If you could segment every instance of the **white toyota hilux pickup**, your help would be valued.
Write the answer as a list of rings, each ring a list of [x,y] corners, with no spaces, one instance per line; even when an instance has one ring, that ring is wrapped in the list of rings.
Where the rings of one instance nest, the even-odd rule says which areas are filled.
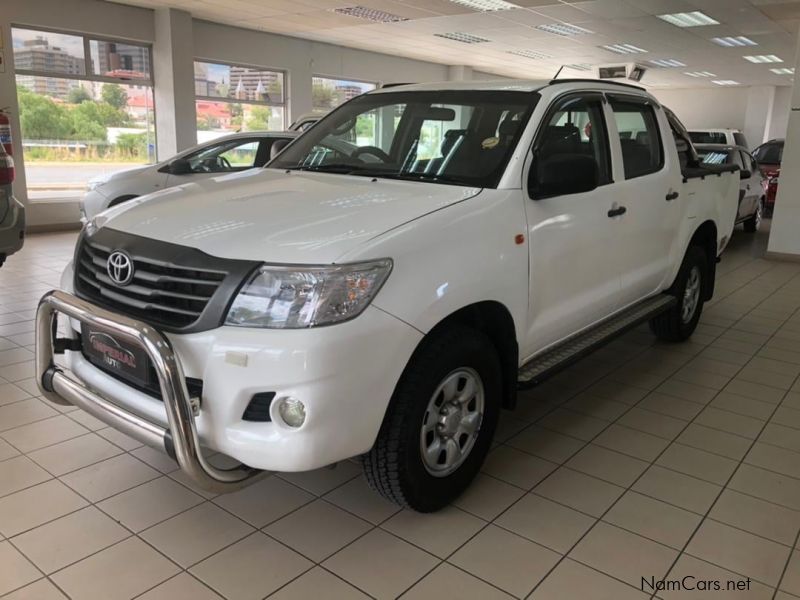
[[[513,408],[518,387],[536,384],[614,336],[646,320],[658,338],[679,342],[691,335],[714,288],[716,263],[733,231],[740,179],[735,167],[702,167],[680,121],[641,88],[586,80],[421,84],[372,91],[345,103],[284,149],[267,167],[167,189],[108,210],[86,224],[60,287],[42,297],[37,314],[37,377],[44,396],[56,403],[74,404],[138,440],[165,450],[200,487],[216,491],[236,490],[265,471],[304,471],[360,456],[370,485],[392,501],[419,511],[434,511],[468,487],[488,452],[501,408]],[[223,469],[206,459],[211,451],[233,457],[239,466]],[[356,140],[353,152],[337,151],[336,139]]]

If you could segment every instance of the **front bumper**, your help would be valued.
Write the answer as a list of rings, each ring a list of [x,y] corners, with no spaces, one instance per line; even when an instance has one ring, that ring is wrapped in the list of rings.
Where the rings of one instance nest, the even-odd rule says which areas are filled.
[[[184,335],[165,335],[140,322],[114,314],[63,292],[51,292],[42,299],[37,320],[37,378],[46,396],[56,402],[76,404],[108,424],[137,439],[170,453],[199,486],[217,491],[235,489],[250,479],[255,470],[302,471],[318,468],[368,451],[374,442],[395,385],[422,336],[418,331],[373,306],[355,320],[330,327],[287,331],[223,327],[206,332]],[[153,363],[164,365],[157,372],[164,401],[148,395],[105,373],[90,363],[80,351],[67,351],[67,371],[53,365],[52,313],[60,312],[71,318],[66,334],[75,339],[83,322],[100,327],[144,347]],[[276,417],[269,422],[246,421],[241,417],[254,393],[274,390],[277,398],[292,397],[304,402],[307,418],[300,428],[291,428]],[[232,471],[217,471],[202,458],[201,446],[235,458],[241,465]],[[185,383],[186,376],[204,380],[199,412],[194,412]]]

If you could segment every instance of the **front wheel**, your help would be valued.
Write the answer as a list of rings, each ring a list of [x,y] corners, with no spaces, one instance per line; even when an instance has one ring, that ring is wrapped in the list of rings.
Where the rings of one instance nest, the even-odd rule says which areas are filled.
[[[365,475],[371,487],[396,504],[421,512],[430,512],[440,509],[460,495],[476,475],[488,451],[497,424],[502,390],[500,361],[490,340],[478,331],[458,326],[437,333],[417,351],[405,371],[394,393],[375,444],[363,461]]]
[[[764,203],[763,198],[758,200],[756,210],[753,215],[743,222],[744,230],[749,233],[756,233],[759,229],[762,221],[764,209]]]
[[[702,311],[704,300],[705,279],[708,272],[708,262],[709,258],[703,248],[696,246],[690,246],[673,285],[667,293],[674,295],[677,299],[677,303],[669,310],[653,318],[650,322],[650,329],[661,340],[672,342],[684,341],[690,337],[696,328]]]

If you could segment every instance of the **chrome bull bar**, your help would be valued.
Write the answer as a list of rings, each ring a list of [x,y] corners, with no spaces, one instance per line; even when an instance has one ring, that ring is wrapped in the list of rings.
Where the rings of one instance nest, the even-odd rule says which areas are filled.
[[[37,383],[45,398],[60,405],[75,405],[112,427],[143,443],[161,450],[176,460],[183,471],[202,489],[216,493],[234,491],[246,485],[263,472],[241,464],[229,469],[220,469],[209,464],[202,454],[197,433],[192,404],[182,367],[168,339],[162,334],[143,322],[113,313],[62,291],[53,290],[43,296],[38,305],[36,319],[36,352],[35,363]],[[145,350],[154,367],[158,378],[169,427],[166,429],[124,409],[90,389],[71,373],[55,364],[58,313],[86,324],[110,331],[122,340],[135,343]]]

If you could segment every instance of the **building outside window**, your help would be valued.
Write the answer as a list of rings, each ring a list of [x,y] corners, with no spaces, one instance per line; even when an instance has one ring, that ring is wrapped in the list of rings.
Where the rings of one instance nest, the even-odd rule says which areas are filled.
[[[377,83],[364,82],[348,80],[342,80],[316,76],[312,78],[312,106],[315,112],[326,112],[353,98],[354,97],[377,88]]]
[[[285,129],[285,73],[278,71],[245,66],[195,61],[194,66],[198,141],[201,143],[226,134],[242,131],[280,131]]]
[[[12,42],[29,200],[76,197],[83,194],[89,181],[118,170],[155,161],[155,127],[150,48],[144,45],[92,37],[17,27],[12,27]]]

